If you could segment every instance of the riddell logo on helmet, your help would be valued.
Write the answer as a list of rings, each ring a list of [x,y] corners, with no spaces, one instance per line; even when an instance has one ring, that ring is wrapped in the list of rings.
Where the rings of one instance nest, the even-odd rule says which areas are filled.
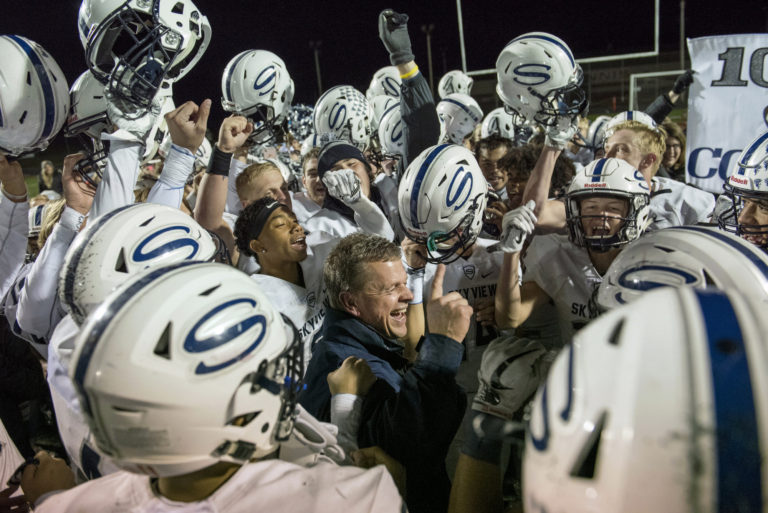
[[[607,187],[607,183],[599,182],[597,183],[588,183],[584,184],[585,189],[586,188],[603,188]]]
[[[736,176],[731,176],[730,180],[733,182],[738,183],[743,185],[747,185],[748,184],[748,180],[739,178]]]

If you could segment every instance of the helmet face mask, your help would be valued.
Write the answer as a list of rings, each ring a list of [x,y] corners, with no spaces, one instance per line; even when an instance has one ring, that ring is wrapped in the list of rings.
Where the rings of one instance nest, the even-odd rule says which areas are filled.
[[[84,0],[80,13],[79,25],[87,63],[96,78],[107,86],[107,90],[116,98],[141,110],[147,110],[165,82],[173,82],[184,76],[202,56],[210,41],[211,31],[207,20],[189,0],[173,2],[166,0],[127,0],[121,4],[114,2],[99,5],[93,0]]]

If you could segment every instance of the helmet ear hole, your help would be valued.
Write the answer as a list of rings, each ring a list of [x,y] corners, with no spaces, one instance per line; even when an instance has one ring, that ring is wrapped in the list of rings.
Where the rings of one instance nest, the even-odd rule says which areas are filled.
[[[599,451],[602,433],[607,417],[607,412],[603,411],[595,425],[594,428],[576,461],[570,473],[571,477],[587,479],[593,479],[595,476],[595,472]]]
[[[170,343],[171,327],[171,323],[168,324],[158,340],[158,342],[154,349],[153,353],[158,356],[170,360]]]

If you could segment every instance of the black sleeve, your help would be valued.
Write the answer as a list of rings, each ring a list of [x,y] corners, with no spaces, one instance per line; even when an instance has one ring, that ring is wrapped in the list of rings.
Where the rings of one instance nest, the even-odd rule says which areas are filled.
[[[421,358],[404,376],[399,393],[380,378],[365,397],[362,409],[362,421],[358,435],[359,447],[378,445],[401,462],[412,461],[416,459],[438,459],[442,461],[463,417],[466,406],[466,393],[456,381],[455,376],[463,350],[462,345],[446,337],[436,343],[432,341],[435,348],[433,355],[439,351],[448,356],[443,362]],[[451,358],[455,363],[446,363]]]
[[[644,111],[646,114],[650,115],[657,124],[661,124],[673,109],[673,105],[665,93],[655,99]]]
[[[433,96],[428,84],[422,73],[418,72],[415,76],[403,81],[401,92],[401,112],[405,134],[406,148],[405,147],[406,167],[411,162],[425,149],[438,143],[440,132],[440,127]]]

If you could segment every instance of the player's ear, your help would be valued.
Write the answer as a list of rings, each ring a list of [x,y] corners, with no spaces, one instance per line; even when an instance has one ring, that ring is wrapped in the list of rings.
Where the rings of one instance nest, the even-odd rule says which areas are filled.
[[[349,291],[344,291],[339,294],[339,299],[345,311],[350,314],[357,317],[360,313],[355,295]]]
[[[266,249],[262,243],[258,240],[254,239],[250,241],[249,246],[251,250],[254,254],[258,254],[263,253],[267,250]]]

